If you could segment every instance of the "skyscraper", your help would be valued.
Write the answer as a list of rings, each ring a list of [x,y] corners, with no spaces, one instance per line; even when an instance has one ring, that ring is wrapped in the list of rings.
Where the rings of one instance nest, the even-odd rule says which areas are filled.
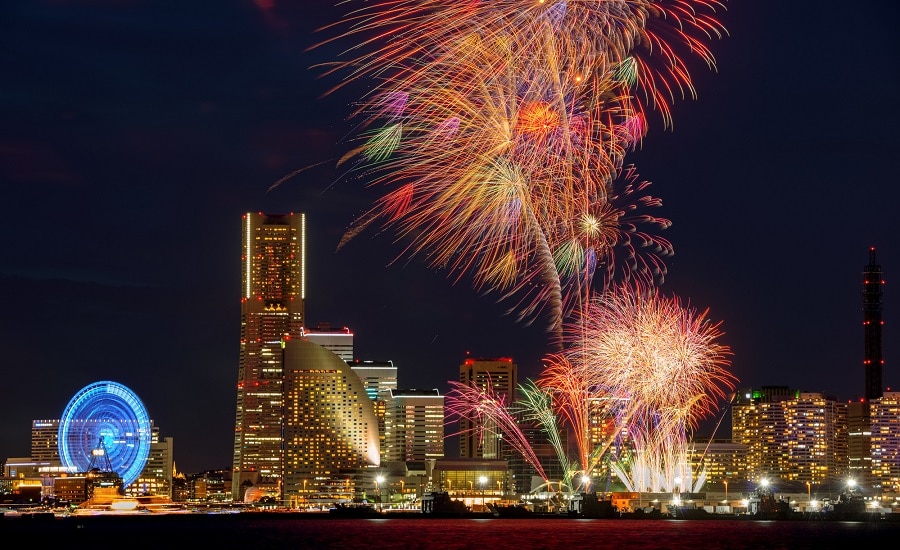
[[[484,391],[490,388],[491,393],[498,396],[506,396],[506,403],[512,403],[516,400],[517,376],[517,366],[511,358],[503,357],[494,359],[480,359],[468,358],[459,366],[460,383],[476,387]],[[477,425],[466,418],[460,418],[460,458],[486,458],[497,459],[501,458],[501,440],[499,428],[491,424]]]
[[[386,461],[403,462],[422,461],[444,457],[444,409],[445,399],[437,389],[426,390],[410,389],[390,389],[390,406],[387,412],[388,424],[391,428],[387,451],[381,451]]]
[[[393,427],[389,424],[387,411],[392,407],[391,391],[397,388],[397,370],[392,361],[366,361],[355,360],[347,362],[361,380],[368,396],[373,403],[378,421],[379,442],[382,460],[387,460],[387,454],[389,449],[394,443]]]
[[[303,333],[305,288],[305,214],[276,214],[248,213],[243,216],[241,311],[241,331],[233,462],[232,497],[242,501],[244,489],[251,485],[261,485],[277,491],[280,487],[283,470],[283,343],[289,339],[300,339]]]
[[[869,253],[869,264],[864,268],[863,277],[864,351],[865,385],[865,395],[867,402],[883,396],[882,375],[883,364],[882,349],[882,289],[884,282],[882,275],[881,266],[877,264],[875,248],[871,247]]]

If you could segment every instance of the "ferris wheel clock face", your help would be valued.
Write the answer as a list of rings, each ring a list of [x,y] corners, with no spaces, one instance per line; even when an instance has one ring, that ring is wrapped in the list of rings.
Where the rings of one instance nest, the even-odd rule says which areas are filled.
[[[140,399],[128,388],[115,382],[103,381],[85,386],[72,398],[61,416],[58,435],[58,445],[62,466],[85,473],[93,468],[117,472],[126,487],[137,479],[145,466],[149,453],[151,441],[151,425],[147,411]]]

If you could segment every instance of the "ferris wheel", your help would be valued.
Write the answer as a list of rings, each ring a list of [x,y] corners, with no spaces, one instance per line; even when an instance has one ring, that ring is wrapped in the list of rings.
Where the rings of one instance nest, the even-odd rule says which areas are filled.
[[[98,455],[103,455],[99,462],[107,469],[119,474],[125,488],[137,479],[146,465],[151,443],[151,423],[146,409],[135,393],[123,385],[110,381],[99,381],[84,387],[70,400],[61,417],[58,434],[58,447],[62,466],[81,472],[97,467]]]

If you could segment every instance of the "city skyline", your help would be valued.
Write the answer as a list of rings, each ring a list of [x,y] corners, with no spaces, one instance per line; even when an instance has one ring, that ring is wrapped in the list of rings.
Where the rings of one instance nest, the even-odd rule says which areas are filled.
[[[306,51],[325,36],[313,30],[342,16],[331,3],[223,2],[206,12],[182,13],[177,4],[117,5],[84,1],[1,7],[4,45],[18,56],[2,61],[9,80],[0,135],[0,174],[11,206],[1,228],[11,237],[0,274],[13,299],[2,339],[7,370],[22,373],[21,387],[0,404],[0,456],[27,456],[32,419],[57,417],[78,387],[107,378],[128,385],[142,398],[162,435],[174,437],[176,465],[188,471],[230,467],[240,294],[240,215],[247,211],[306,213],[309,230],[307,319],[352,329],[359,360],[393,360],[401,387],[447,391],[466,355],[484,358],[510,356],[520,367],[520,380],[537,375],[547,342],[541,322],[527,328],[504,314],[505,306],[415,261],[387,265],[399,252],[391,233],[361,235],[335,254],[342,233],[373,200],[365,181],[342,178],[335,162],[346,150],[347,119],[359,89],[320,97],[337,82],[309,68],[338,54],[338,45]],[[722,19],[731,36],[711,43],[719,71],[694,66],[698,99],[675,102],[673,130],[652,129],[640,151],[629,157],[663,203],[659,213],[674,223],[663,235],[675,245],[662,291],[673,292],[722,323],[723,341],[732,347],[738,386],[783,385],[855,399],[864,395],[862,273],[874,245],[887,282],[884,294],[884,386],[896,383],[893,368],[897,295],[891,291],[897,222],[890,209],[898,193],[890,183],[898,108],[889,100],[898,43],[890,18],[873,22],[856,13],[837,10],[873,30],[865,43],[834,43],[848,21],[832,21],[835,9],[790,5],[772,15],[746,2],[729,2]],[[853,67],[853,76],[835,73],[834,66]]]

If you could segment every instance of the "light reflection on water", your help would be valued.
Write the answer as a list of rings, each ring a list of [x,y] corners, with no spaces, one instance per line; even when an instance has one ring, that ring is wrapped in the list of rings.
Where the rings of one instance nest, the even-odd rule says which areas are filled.
[[[19,526],[24,542],[36,535],[42,543],[54,538],[69,548],[97,548],[98,541],[128,541],[126,548],[158,548],[162,541],[174,546],[179,542],[203,541],[203,548],[281,549],[294,548],[379,550],[384,549],[438,550],[477,549],[549,550],[591,548],[631,548],[653,550],[685,548],[699,550],[710,548],[784,550],[837,548],[842,547],[855,548],[866,541],[896,540],[900,533],[900,521],[843,522],[808,520],[786,521],[712,520],[544,519],[423,519],[268,518],[260,515],[252,518],[196,516],[97,518],[56,520],[44,525]],[[8,530],[13,520],[0,521],[0,533]]]
[[[887,537],[900,535],[900,523],[827,522],[803,521],[681,520],[511,519],[462,520],[429,519],[416,520],[342,520],[333,526],[324,521],[305,530],[302,543],[319,548],[359,548],[460,549],[565,549],[582,548],[699,549],[710,548],[786,550],[835,548],[845,544],[852,549],[865,540],[883,540]],[[287,542],[299,533],[285,533]]]

